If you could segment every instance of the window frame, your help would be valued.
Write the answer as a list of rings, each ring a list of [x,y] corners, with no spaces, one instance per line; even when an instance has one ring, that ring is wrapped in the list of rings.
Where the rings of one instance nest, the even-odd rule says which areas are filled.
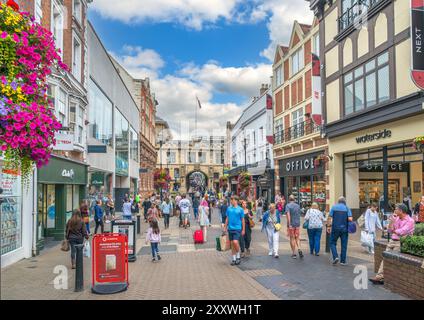
[[[291,62],[292,76],[293,76],[299,73],[304,67],[304,50],[303,46],[300,46],[291,56]],[[295,70],[294,65],[294,61],[297,61],[297,70]]]
[[[390,52],[386,50],[378,55],[368,60],[359,66],[351,70],[343,75],[343,117],[347,117],[370,108],[378,106],[387,101],[391,99],[390,86],[390,80],[392,76],[390,70]],[[380,85],[379,72],[387,67],[389,75],[388,85],[389,87],[388,91],[389,95],[387,99],[380,99]],[[375,84],[374,88],[375,98],[375,103],[368,105],[367,78],[373,75],[375,76]],[[363,106],[361,109],[357,109],[356,102],[356,83],[361,80],[363,81]],[[353,111],[349,113],[346,113],[346,88],[352,84],[353,106]],[[387,60],[379,65],[378,61],[380,60],[378,59],[387,54]],[[367,67],[372,61],[374,63],[373,68],[367,71]],[[359,70],[361,70],[361,74],[356,77],[355,74]],[[350,80],[346,81],[346,76],[351,76]]]

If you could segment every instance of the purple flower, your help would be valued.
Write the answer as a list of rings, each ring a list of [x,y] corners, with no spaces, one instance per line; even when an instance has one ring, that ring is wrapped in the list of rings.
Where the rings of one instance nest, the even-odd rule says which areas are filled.
[[[14,89],[12,90],[16,90],[18,85],[17,84],[14,80],[13,82],[11,82],[10,86]]]

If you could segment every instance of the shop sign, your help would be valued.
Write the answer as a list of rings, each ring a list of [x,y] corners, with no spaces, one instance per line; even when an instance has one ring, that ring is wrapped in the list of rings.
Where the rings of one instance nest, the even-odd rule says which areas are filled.
[[[107,153],[107,146],[105,145],[88,145],[87,148],[87,152],[90,153]]]
[[[64,169],[62,172],[61,176],[73,180],[74,178],[75,173],[73,169],[67,170],[68,169]]]
[[[419,88],[424,90],[424,0],[411,0],[411,43],[412,47],[411,49],[412,53],[411,66],[411,74],[414,82]]]
[[[365,163],[361,163],[359,167],[360,167],[361,171],[378,172],[383,172],[383,163],[379,162],[373,163],[369,163],[363,162]],[[388,163],[388,168],[389,172],[405,172],[409,169],[409,164],[407,163]]]
[[[298,157],[288,159],[280,160],[280,176],[288,176],[307,175],[311,175],[324,172],[324,166],[315,167],[314,161],[320,153],[316,153]]]
[[[108,234],[100,234],[93,237],[92,245],[93,249],[92,260],[92,292],[100,294],[108,294],[115,293],[126,290],[128,286],[128,237],[122,234],[112,233]]]
[[[104,184],[104,180],[105,178],[104,173],[100,172],[93,172],[91,175],[91,185],[98,186],[103,186]]]
[[[74,149],[74,135],[72,134],[62,134],[64,133],[58,134],[59,133],[55,134],[56,145],[53,148],[53,150],[60,151],[73,151]]]
[[[356,141],[358,144],[371,142],[382,139],[391,138],[392,134],[391,130],[385,129],[384,130],[380,130],[379,132],[371,134],[367,134],[362,136],[356,137]]]

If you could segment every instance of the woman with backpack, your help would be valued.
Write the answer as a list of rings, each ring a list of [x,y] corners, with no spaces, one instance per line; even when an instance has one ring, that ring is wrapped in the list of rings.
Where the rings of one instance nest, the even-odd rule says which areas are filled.
[[[71,259],[72,269],[76,269],[76,250],[75,246],[84,243],[84,239],[90,239],[88,234],[82,218],[80,210],[77,209],[73,211],[72,217],[68,221],[66,225],[66,240],[68,240],[71,250]]]

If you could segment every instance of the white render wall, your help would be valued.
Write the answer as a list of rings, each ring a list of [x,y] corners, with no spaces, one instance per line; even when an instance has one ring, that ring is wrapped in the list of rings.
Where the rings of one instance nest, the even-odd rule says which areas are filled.
[[[231,150],[232,160],[237,162],[237,166],[241,166],[245,165],[244,142],[244,137],[246,136],[248,142],[246,152],[246,164],[249,165],[266,159],[266,151],[268,148],[268,158],[271,160],[273,155],[272,150],[273,145],[269,143],[267,149],[266,132],[267,125],[266,108],[266,98],[267,92],[245,109],[243,113],[235,125],[231,133],[232,144],[231,145]],[[274,163],[271,161],[271,168],[274,169]]]

